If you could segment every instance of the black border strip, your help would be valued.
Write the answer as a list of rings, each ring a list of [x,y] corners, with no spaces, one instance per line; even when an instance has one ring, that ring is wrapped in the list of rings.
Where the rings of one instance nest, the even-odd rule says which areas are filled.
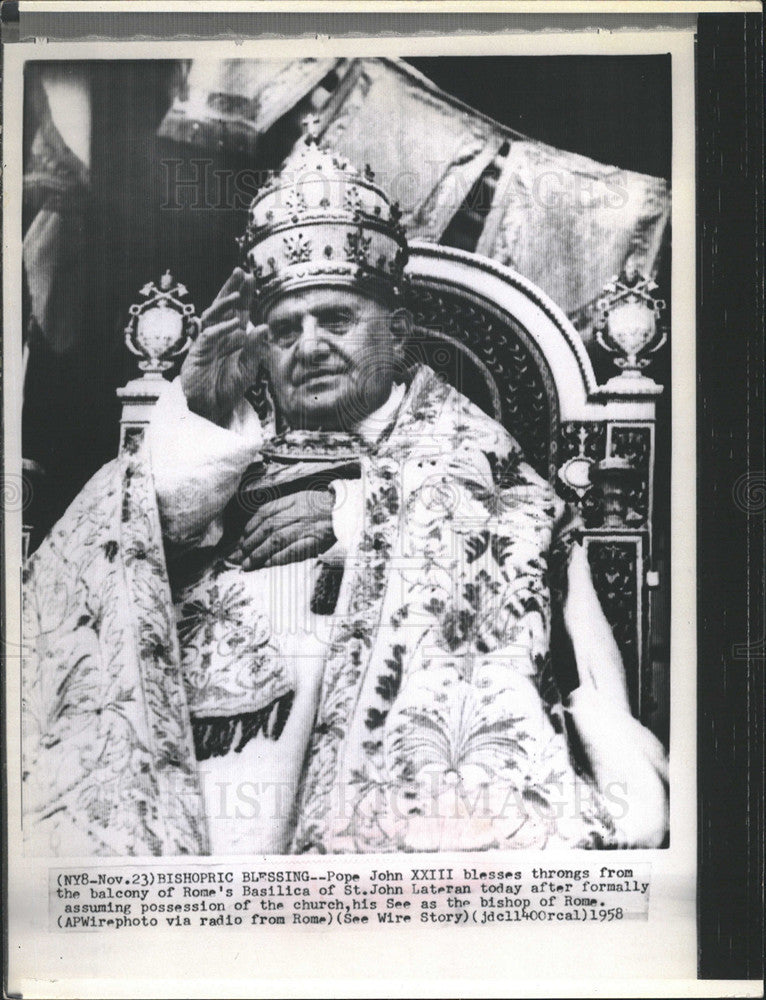
[[[764,441],[763,236],[763,39],[761,14],[699,15],[697,41],[698,439],[698,663],[699,977],[705,979],[761,979],[763,975],[763,838],[764,598],[763,583],[766,500]]]

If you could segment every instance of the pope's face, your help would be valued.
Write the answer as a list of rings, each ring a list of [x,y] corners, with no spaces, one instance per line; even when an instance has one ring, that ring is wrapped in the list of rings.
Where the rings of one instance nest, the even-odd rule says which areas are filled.
[[[269,307],[263,318],[269,328],[269,370],[278,408],[291,427],[329,430],[350,429],[381,406],[390,394],[402,351],[404,321],[401,312],[396,313],[365,295],[342,288],[313,288],[284,295]]]

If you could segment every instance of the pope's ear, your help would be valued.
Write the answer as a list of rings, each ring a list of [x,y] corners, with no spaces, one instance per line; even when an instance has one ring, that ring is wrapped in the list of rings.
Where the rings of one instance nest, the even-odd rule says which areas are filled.
[[[409,311],[404,308],[398,308],[391,314],[390,321],[390,331],[392,335],[397,353],[402,354],[406,343],[411,333],[412,327],[412,317]]]

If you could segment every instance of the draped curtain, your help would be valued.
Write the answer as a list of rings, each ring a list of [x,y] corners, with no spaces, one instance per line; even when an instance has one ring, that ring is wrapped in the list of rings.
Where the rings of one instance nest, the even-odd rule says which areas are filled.
[[[78,383],[80,352],[87,324],[86,305],[88,280],[86,222],[90,189],[90,96],[87,75],[79,66],[64,67],[46,64],[26,72],[22,233],[23,323],[18,335],[23,345],[22,397],[23,401],[22,450],[24,546],[35,544],[58,512],[56,497],[68,498],[60,473],[78,466],[67,454],[78,394],[84,396]]]
[[[318,113],[323,138],[358,166],[371,165],[377,181],[401,206],[409,236],[440,243],[457,216],[473,211],[478,182],[489,173],[494,183],[492,201],[473,249],[514,268],[541,287],[568,314],[588,342],[595,303],[604,285],[628,265],[654,278],[670,214],[670,187],[664,179],[624,170],[535,141],[496,122],[447,95],[405,62],[389,59],[262,61],[229,60],[189,64],[187,77],[159,133],[200,145],[214,141],[256,154],[256,140],[290,107]]]
[[[447,95],[405,62],[391,59],[201,60],[181,64],[175,94],[157,132],[159,138],[219,155],[228,153],[258,169],[279,165],[264,161],[263,138],[278,122],[280,132],[297,138],[299,117],[308,110],[318,114],[323,138],[358,166],[371,165],[377,181],[400,206],[411,238],[449,242],[457,219],[470,216],[476,229],[475,201],[480,181],[490,177],[491,205],[481,215],[470,249],[514,268],[541,287],[567,313],[588,341],[595,302],[604,285],[627,265],[655,277],[671,211],[667,180],[621,169],[535,141],[496,122]],[[30,83],[31,122],[24,176],[26,213],[23,254],[30,330],[41,334],[54,354],[67,355],[83,326],[83,208],[89,189],[90,100],[86,69],[69,67],[63,72],[52,67]]]
[[[231,152],[243,153],[252,158],[259,156],[259,138],[278,120],[289,111],[339,63],[338,59],[268,60],[237,59],[223,60],[199,59],[187,62],[172,104],[158,131],[160,138],[192,144],[199,147],[228,147]]]
[[[57,356],[67,355],[76,343],[82,326],[82,296],[85,278],[83,265],[84,207],[89,188],[90,99],[87,76],[74,68],[66,71],[49,69],[31,78],[26,110],[31,142],[24,163],[24,231],[22,256],[26,291],[28,297],[27,332],[30,336],[41,335],[49,349]]]

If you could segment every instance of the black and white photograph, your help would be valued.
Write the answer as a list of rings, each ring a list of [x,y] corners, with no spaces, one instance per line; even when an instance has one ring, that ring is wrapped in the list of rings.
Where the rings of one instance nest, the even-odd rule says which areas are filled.
[[[33,850],[52,855],[364,853],[663,846],[667,841],[669,494],[670,57],[207,59],[34,63],[24,76],[24,485],[30,492],[24,577],[24,822]]]
[[[709,725],[709,705],[743,695],[757,623],[737,626],[733,577],[705,555],[736,522],[756,530],[757,475],[737,457],[716,479],[699,464],[756,442],[757,431],[735,432],[704,394],[718,377],[749,392],[756,361],[740,362],[744,343],[724,333],[732,324],[714,296],[732,293],[725,233],[694,213],[726,205],[703,171],[718,155],[702,134],[707,41],[694,16],[560,18],[408,12],[385,3],[363,19],[335,5],[258,14],[249,36],[245,15],[197,14],[147,22],[147,34],[109,36],[110,13],[94,9],[81,38],[22,10],[15,28],[4,9],[3,156],[4,714],[10,992],[23,998],[325,996],[711,996],[721,963],[702,972],[703,921],[720,950],[735,939],[709,908],[712,867],[703,844],[716,842],[720,905],[743,909],[741,802],[742,731]],[[757,995],[742,962],[728,968],[731,995]],[[705,645],[719,615],[725,670]],[[742,310],[754,292],[742,266]]]

